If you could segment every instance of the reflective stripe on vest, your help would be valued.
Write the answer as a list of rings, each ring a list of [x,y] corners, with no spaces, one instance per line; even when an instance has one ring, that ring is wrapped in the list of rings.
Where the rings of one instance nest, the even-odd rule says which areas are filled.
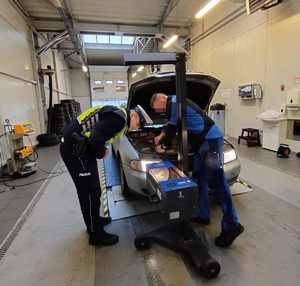
[[[86,138],[90,138],[92,135],[92,129],[95,127],[96,123],[100,121],[100,114],[103,108],[104,109],[108,107],[109,106],[96,106],[91,108],[90,108],[85,111],[78,116],[77,119],[83,130],[82,133]],[[118,115],[125,120],[125,124],[123,129],[119,132],[112,138],[106,141],[104,145],[109,145],[113,143],[115,139],[119,139],[123,137],[127,130],[127,114],[125,109],[121,108],[117,108],[114,110],[102,111],[104,112],[117,114]]]

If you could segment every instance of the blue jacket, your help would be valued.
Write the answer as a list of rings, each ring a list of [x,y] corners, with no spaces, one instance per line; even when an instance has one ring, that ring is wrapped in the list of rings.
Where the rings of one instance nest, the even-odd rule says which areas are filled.
[[[207,116],[205,112],[198,107],[193,101],[187,100],[186,121],[186,125],[190,143],[193,143],[190,141],[197,141],[198,137],[198,145],[201,145],[205,139],[215,139],[224,137],[223,133],[214,122],[214,121]],[[166,133],[165,139],[162,143],[165,145],[169,145],[176,133],[177,125],[177,111],[176,96],[174,95],[168,99],[167,113],[168,115],[168,122],[163,131]]]

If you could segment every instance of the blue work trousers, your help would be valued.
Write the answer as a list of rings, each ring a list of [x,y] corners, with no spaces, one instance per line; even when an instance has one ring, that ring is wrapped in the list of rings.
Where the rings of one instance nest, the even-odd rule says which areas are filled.
[[[202,219],[210,219],[210,209],[208,189],[209,181],[213,188],[213,194],[216,198],[223,212],[223,217],[221,225],[223,230],[226,231],[233,229],[239,223],[229,187],[229,186],[224,173],[224,152],[223,154],[224,146],[224,138],[219,138],[217,139],[206,139],[198,151],[194,156],[193,169],[193,177],[199,187],[199,206],[198,217]]]

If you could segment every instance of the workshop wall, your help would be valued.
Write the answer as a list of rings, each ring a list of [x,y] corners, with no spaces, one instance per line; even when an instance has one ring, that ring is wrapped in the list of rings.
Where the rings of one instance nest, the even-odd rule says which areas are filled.
[[[24,20],[9,3],[8,1],[4,0],[0,2],[0,86],[0,119],[3,123],[4,119],[9,119],[12,123],[23,122],[31,122],[38,134],[40,131],[38,101],[36,94],[36,83],[34,79],[32,63],[31,36]],[[2,154],[2,161],[5,162],[7,157],[7,151],[4,142],[4,137],[1,137],[0,144],[0,150]]]
[[[91,107],[91,99],[90,92],[89,77],[88,79],[87,74],[82,71],[82,69],[72,69],[71,71],[70,69],[71,89],[72,97],[78,102],[82,105],[81,106],[82,111],[90,107]]]
[[[42,132],[43,113],[41,107],[39,91],[37,88],[37,83],[34,75],[33,64],[32,35],[28,26],[23,18],[11,4],[6,0],[0,1],[0,103],[0,118],[1,122],[8,118],[12,123],[31,122],[36,132],[32,139],[33,143],[36,136]],[[71,91],[69,79],[69,71],[61,54],[56,51],[54,53],[56,63],[57,77],[53,77],[53,85],[55,89],[54,98],[54,104],[60,99],[71,98]],[[49,63],[54,68],[52,51],[50,51],[41,57],[43,69]],[[4,142],[5,137],[1,137],[0,142],[0,151],[2,154],[2,161],[5,162],[8,155],[7,149]],[[48,84],[46,80],[45,85],[46,94],[48,94]]]
[[[102,104],[106,102],[109,104],[113,104],[126,103],[128,96],[128,84],[127,67],[121,66],[90,66],[90,82],[92,93],[92,101],[96,104]]]
[[[268,109],[280,110],[281,104],[285,102],[286,91],[296,87],[300,88],[300,84],[296,77],[300,75],[300,63],[299,59],[300,43],[299,39],[300,31],[300,0],[286,0],[280,5],[267,11],[260,11],[250,16],[243,15],[233,22],[198,43],[192,47],[189,67],[194,71],[212,74],[222,81],[215,98],[214,102],[227,103],[226,124],[226,133],[231,136],[238,137],[243,127],[253,127],[261,128],[261,122],[255,118],[260,113]],[[193,36],[200,34],[219,20],[240,6],[230,1],[224,1],[206,17],[195,26],[192,31]],[[264,92],[264,97],[262,101],[246,102],[241,101],[238,95],[238,86],[246,83],[258,83],[262,85]],[[280,89],[284,84],[284,92]]]
[[[56,50],[49,50],[41,56],[42,69],[46,69],[47,65],[49,65],[57,72],[53,76],[53,104],[57,103],[63,99],[70,99],[71,97],[70,71],[63,58],[63,55]],[[45,77],[45,88],[47,103],[48,104],[49,95],[48,84],[48,79],[49,78]]]

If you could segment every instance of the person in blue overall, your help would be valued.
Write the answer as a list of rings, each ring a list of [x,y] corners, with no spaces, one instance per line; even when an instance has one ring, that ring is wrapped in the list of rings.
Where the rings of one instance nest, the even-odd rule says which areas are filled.
[[[195,221],[204,224],[210,224],[210,212],[208,188],[208,180],[214,184],[214,194],[223,212],[223,216],[221,226],[222,230],[219,236],[216,237],[215,244],[220,247],[229,247],[238,236],[244,231],[244,227],[240,224],[237,215],[232,199],[228,183],[224,174],[223,163],[224,135],[211,118],[197,105],[187,98],[186,122],[186,126],[188,134],[188,141],[194,152],[193,167],[193,177],[199,187],[199,210]],[[151,99],[150,106],[157,112],[166,112],[168,116],[168,122],[164,127],[160,135],[155,138],[156,152],[162,154],[170,145],[177,132],[177,111],[176,96],[168,96],[162,93],[155,93]]]

